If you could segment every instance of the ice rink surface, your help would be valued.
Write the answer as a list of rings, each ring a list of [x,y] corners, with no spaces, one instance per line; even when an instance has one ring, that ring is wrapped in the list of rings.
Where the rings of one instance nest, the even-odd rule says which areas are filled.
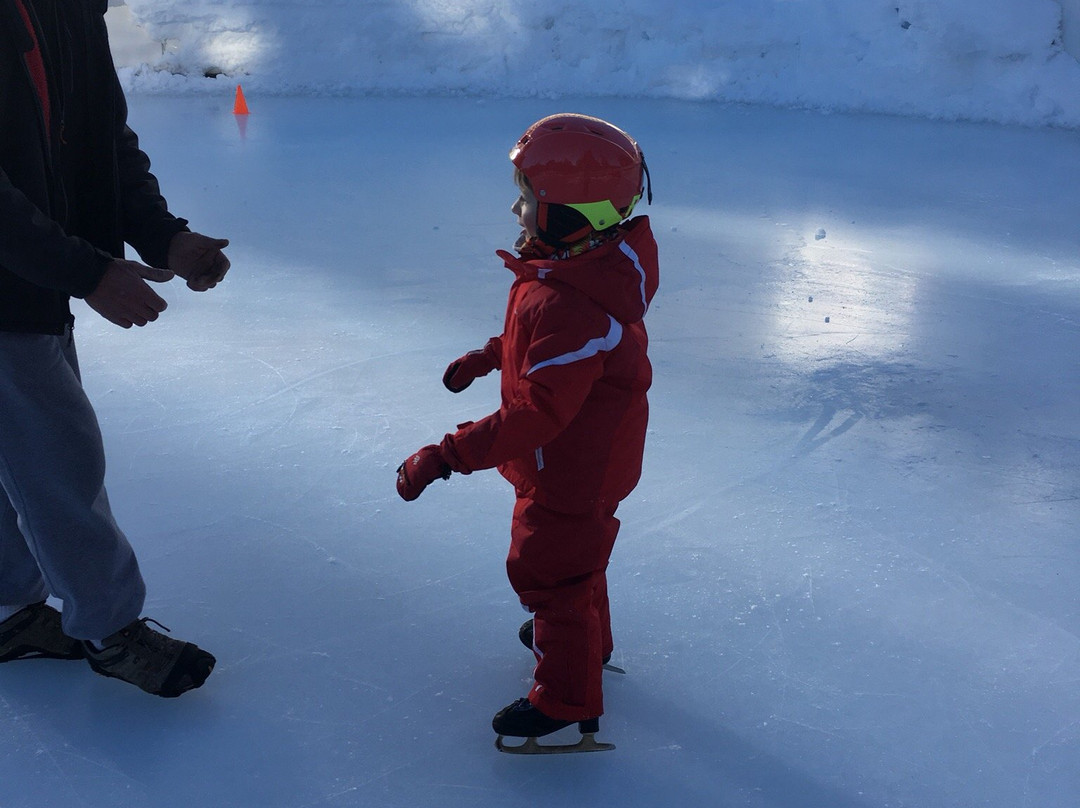
[[[791,808],[1074,808],[1080,801],[1080,151],[1076,132],[661,101],[251,98],[247,120],[233,117],[231,87],[216,97],[133,97],[131,116],[174,210],[207,235],[230,237],[233,269],[224,286],[200,296],[173,282],[163,319],[141,330],[120,331],[79,304],[75,315],[84,379],[105,432],[112,504],[139,555],[150,590],[146,613],[216,654],[219,666],[204,688],[174,701],[157,700],[72,662],[23,662],[0,667],[0,807],[187,808],[643,806]],[[522,760],[495,751],[489,717],[529,688],[531,659],[515,638],[522,615],[503,573],[513,492],[493,471],[451,478],[408,505],[394,493],[394,468],[408,453],[498,405],[494,377],[454,397],[439,383],[445,364],[499,332],[510,275],[492,253],[516,238],[508,147],[534,118],[562,110],[610,118],[640,139],[654,179],[652,217],[661,252],[661,288],[648,318],[655,375],[644,479],[619,512],[624,524],[609,573],[619,675],[607,674],[600,738],[618,745],[613,753]]]

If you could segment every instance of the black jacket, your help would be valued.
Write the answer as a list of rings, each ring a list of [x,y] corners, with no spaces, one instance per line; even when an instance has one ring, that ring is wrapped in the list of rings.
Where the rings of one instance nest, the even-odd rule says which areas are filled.
[[[187,223],[169,213],[148,159],[127,123],[127,106],[112,62],[104,16],[108,0],[0,0],[0,330],[57,334],[72,320],[68,297],[85,297],[95,289],[108,262],[124,255],[124,242],[132,245],[147,264],[164,268],[169,242]],[[46,132],[43,104],[26,61],[36,42],[24,22],[19,2],[31,17],[49,83],[51,132]]]

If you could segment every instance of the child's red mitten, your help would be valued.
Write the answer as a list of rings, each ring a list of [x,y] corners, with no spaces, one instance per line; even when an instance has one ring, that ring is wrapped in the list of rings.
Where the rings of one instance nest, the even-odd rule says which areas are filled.
[[[499,368],[501,361],[501,346],[497,338],[491,338],[483,349],[471,351],[453,362],[447,368],[443,377],[443,384],[450,391],[456,393],[463,391],[477,378],[485,376],[494,370]]]
[[[452,470],[444,460],[439,445],[429,445],[422,448],[408,458],[398,467],[396,487],[399,494],[405,501],[412,501],[418,498],[428,485],[436,479],[449,479]]]

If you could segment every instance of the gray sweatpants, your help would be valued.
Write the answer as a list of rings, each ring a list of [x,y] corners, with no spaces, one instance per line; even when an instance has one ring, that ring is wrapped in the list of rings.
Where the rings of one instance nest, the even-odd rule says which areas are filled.
[[[63,601],[63,628],[70,637],[101,640],[139,617],[145,597],[145,586],[132,548],[113,518],[104,486],[105,458],[97,417],[82,387],[73,337],[70,332],[62,336],[0,332],[0,606],[24,606],[52,595]]]

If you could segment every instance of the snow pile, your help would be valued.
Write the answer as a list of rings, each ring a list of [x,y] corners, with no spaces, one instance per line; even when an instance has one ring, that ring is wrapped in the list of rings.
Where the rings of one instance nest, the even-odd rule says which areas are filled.
[[[628,0],[614,7],[557,0],[231,0],[127,0],[134,18],[161,47],[147,65],[123,65],[126,83],[138,90],[173,90],[208,85],[204,76],[226,74],[263,93],[426,93],[543,97],[592,95],[753,102],[834,110],[866,110],[948,119],[960,118],[1040,125],[1080,126],[1080,65],[1063,43],[1062,0],[725,0],[688,0],[675,4]]]

